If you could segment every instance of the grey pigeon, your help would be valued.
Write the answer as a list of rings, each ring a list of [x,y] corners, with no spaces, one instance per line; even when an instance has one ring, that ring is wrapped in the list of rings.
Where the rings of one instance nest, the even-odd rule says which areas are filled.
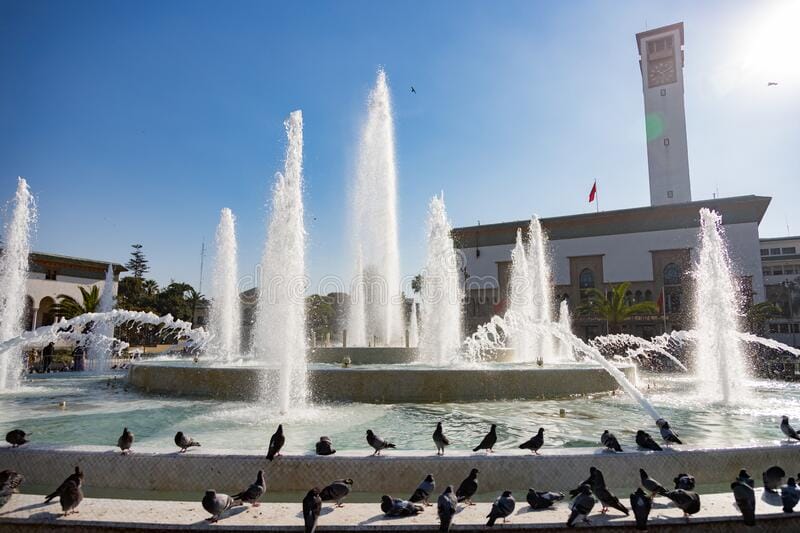
[[[435,490],[435,481],[432,474],[428,474],[413,493],[409,499],[410,502],[414,503],[421,502],[426,506],[430,506],[429,500],[430,496]]]
[[[83,499],[83,493],[81,487],[73,481],[68,481],[65,486],[59,494],[62,511],[65,516],[75,511]]]
[[[0,472],[0,508],[4,507],[8,502],[21,484],[24,479],[23,476],[12,470],[4,470]]]
[[[647,530],[647,523],[652,506],[652,499],[639,487],[635,492],[630,495],[630,502],[636,522],[636,530]]]
[[[765,490],[775,494],[783,483],[783,479],[787,476],[784,470],[778,466],[772,466],[762,473],[762,479]]]
[[[383,495],[381,499],[381,510],[388,516],[408,516],[415,515],[423,511],[424,507],[421,505],[415,504],[405,500],[393,498],[389,495]]]
[[[502,518],[505,524],[506,518],[515,510],[515,501],[511,491],[504,491],[495,501],[490,512],[487,516],[488,520],[486,525],[489,527],[493,527],[498,518]]]
[[[595,505],[596,501],[591,491],[591,487],[587,484],[582,484],[579,491],[573,503],[571,512],[566,525],[569,527],[574,527],[578,519],[582,517],[583,521],[588,524],[590,523],[588,516]]]
[[[202,445],[193,439],[187,436],[183,432],[179,431],[175,434],[174,440],[175,444],[180,448],[180,453],[184,453],[191,447],[199,447]]]
[[[493,448],[497,441],[496,429],[496,425],[492,423],[489,433],[487,433],[479,444],[479,445],[474,448],[472,452],[476,452],[480,450],[487,450],[487,454],[493,452]]]
[[[233,506],[234,502],[232,498],[226,494],[218,493],[212,489],[207,490],[202,500],[202,507],[212,516],[206,520],[212,523],[217,522],[222,514]]]
[[[334,481],[320,491],[320,496],[322,501],[336,501],[336,507],[340,507],[344,506],[341,502],[349,495],[352,489],[353,480],[349,478]]]
[[[745,524],[751,526],[755,526],[755,514],[756,500],[753,487],[741,475],[730,485],[734,496],[735,501],[742,515]]]
[[[121,450],[121,454],[128,454],[131,450],[132,445],[134,441],[134,434],[125,427],[121,435],[118,439],[117,445]]]
[[[325,456],[332,455],[336,453],[336,451],[333,447],[332,442],[330,438],[326,436],[322,436],[318,442],[317,442],[315,447],[317,455]]]
[[[623,451],[615,435],[607,430],[605,430],[601,436],[600,440],[602,445],[606,448],[615,452],[621,452]]]
[[[236,504],[247,503],[251,504],[254,508],[260,506],[259,499],[265,494],[266,488],[264,474],[264,470],[258,470],[256,481],[243,491],[232,496],[232,498]]]
[[[746,469],[741,469],[736,479],[748,485],[752,488],[755,488],[755,482],[749,474]]]
[[[374,450],[373,455],[380,455],[380,451],[384,449],[392,448],[396,448],[395,444],[387,441],[377,435],[369,428],[366,433],[366,439],[368,443]]]
[[[638,430],[636,436],[636,443],[640,448],[655,451],[662,451],[662,449],[655,441],[650,434],[642,430]]]
[[[267,456],[267,460],[272,461],[276,456],[280,456],[280,451],[285,443],[285,437],[283,433],[282,423],[281,425],[280,423],[275,433],[271,436],[268,448]]]
[[[800,501],[800,490],[797,486],[795,479],[791,477],[787,479],[787,484],[781,488],[781,498],[784,512],[789,513],[793,512],[795,507]]]
[[[781,421],[780,428],[783,433],[787,438],[787,442],[791,442],[792,439],[800,441],[800,435],[789,423],[788,416],[783,415]]]
[[[474,496],[478,488],[477,474],[479,473],[479,469],[473,468],[470,472],[469,476],[461,482],[456,492],[457,501],[466,503],[468,505],[473,505],[471,498]]]
[[[597,490],[600,486],[606,486],[602,472],[594,466],[591,465],[589,477],[578,485],[579,486],[569,492],[570,497],[574,498],[581,493],[583,485],[589,485],[590,489],[593,491]]]
[[[665,496],[671,500],[674,504],[684,512],[684,516],[688,519],[689,515],[695,514],[700,511],[700,497],[696,492],[679,489],[666,492]]]
[[[444,455],[445,447],[451,444],[449,440],[443,433],[442,423],[438,422],[435,430],[432,437],[437,449],[437,455]]]
[[[45,503],[50,503],[50,501],[57,497],[59,497],[61,493],[66,487],[69,482],[74,482],[76,485],[81,486],[83,481],[84,475],[79,466],[76,466],[73,473],[71,474],[61,483],[57,489],[45,497]]]
[[[302,502],[302,507],[305,529],[305,533],[312,533],[316,530],[317,524],[321,511],[322,501],[320,495],[320,491],[316,486],[307,493]]]
[[[544,440],[544,428],[539,427],[537,434],[527,441],[519,445],[519,449],[530,449],[533,453],[538,455],[538,450],[543,446]]]
[[[653,497],[657,494],[666,496],[667,490],[657,481],[649,477],[649,476],[645,470],[640,468],[639,470],[640,474],[641,485],[645,490],[649,492],[650,496]]]
[[[24,431],[20,429],[13,429],[6,434],[6,441],[14,448],[21,446],[29,442],[28,438],[31,434]]]
[[[439,532],[445,532],[449,531],[454,516],[455,516],[457,509],[457,499],[454,493],[452,485],[448,485],[443,493],[439,497],[437,503],[437,513],[440,520]]]
[[[600,502],[602,507],[601,512],[602,514],[606,514],[609,508],[613,508],[623,513],[627,516],[629,515],[629,511],[619,499],[616,495],[614,495],[604,484],[593,491],[595,495]]]
[[[695,477],[685,473],[679,473],[673,480],[675,484],[675,489],[694,490],[696,483]]]
[[[557,492],[543,491],[541,492],[537,491],[533,488],[529,488],[526,499],[532,509],[546,509],[552,507],[557,502],[563,500],[565,496],[562,492]]]
[[[660,433],[663,439],[668,445],[675,444],[683,444],[676,433],[672,430],[668,422],[665,419],[661,418],[656,421],[657,426],[660,428]]]

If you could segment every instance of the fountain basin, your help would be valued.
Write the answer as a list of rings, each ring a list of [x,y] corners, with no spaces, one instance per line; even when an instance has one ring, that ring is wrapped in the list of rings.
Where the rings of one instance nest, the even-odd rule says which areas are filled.
[[[553,365],[542,368],[531,365],[483,365],[472,368],[442,368],[417,365],[374,365],[345,368],[328,365],[311,365],[308,370],[308,382],[312,400],[317,402],[410,403],[467,402],[493,400],[536,399],[550,399],[618,390],[618,383],[601,366],[586,364]],[[140,362],[130,368],[128,378],[132,385],[146,392],[227,400],[248,400],[258,398],[265,385],[278,380],[280,370],[264,366],[206,366],[182,362]],[[621,363],[618,367],[630,380],[635,380],[635,366]]]
[[[352,365],[378,364],[404,364],[413,363],[418,360],[418,349],[414,347],[318,347],[307,350],[307,361],[313,363],[340,364],[346,356]],[[486,350],[482,355],[486,361],[511,362],[514,358],[514,350],[509,348],[497,348],[490,350]]]

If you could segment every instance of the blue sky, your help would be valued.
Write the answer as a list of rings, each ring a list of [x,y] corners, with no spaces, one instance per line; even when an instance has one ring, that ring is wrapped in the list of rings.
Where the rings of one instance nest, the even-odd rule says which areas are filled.
[[[211,246],[221,207],[231,207],[238,219],[241,275],[252,273],[263,249],[268,195],[275,171],[281,167],[285,140],[281,121],[298,107],[304,112],[306,204],[311,279],[349,272],[346,208],[359,128],[378,65],[385,66],[393,92],[397,135],[402,273],[417,273],[423,262],[425,213],[429,198],[443,189],[454,226],[592,211],[586,199],[593,180],[598,178],[602,210],[639,206],[649,203],[642,94],[634,34],[642,30],[682,20],[686,26],[686,106],[693,199],[750,194],[774,197],[760,230],[763,237],[800,233],[798,198],[800,179],[800,53],[791,25],[793,6],[785,2],[697,1],[655,2],[238,2],[1,1],[0,6],[0,198],[11,198],[18,174],[27,177],[38,199],[40,214],[34,247],[38,250],[124,262],[132,242],[142,243],[158,282],[173,278],[197,284],[201,242]],[[207,267],[204,290],[211,287]]]

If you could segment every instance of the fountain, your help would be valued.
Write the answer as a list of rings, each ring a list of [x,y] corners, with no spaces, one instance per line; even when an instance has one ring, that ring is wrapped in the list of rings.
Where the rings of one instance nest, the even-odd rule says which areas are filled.
[[[235,231],[235,218],[230,208],[222,208],[215,238],[216,249],[213,276],[213,291],[214,297],[209,324],[212,337],[211,346],[215,357],[222,361],[230,363],[241,353],[240,339],[241,317],[238,282],[237,255],[237,245]]]
[[[397,176],[395,160],[394,133],[390,95],[385,72],[379,69],[376,83],[368,98],[368,113],[361,135],[353,195],[352,244],[355,256],[355,278],[362,286],[352,291],[364,296],[353,303],[361,308],[351,308],[348,323],[349,344],[361,347],[376,341],[386,346],[400,346],[403,341],[402,296],[400,290],[400,277],[397,222]]]
[[[526,316],[533,317],[535,313],[533,306],[531,271],[529,266],[521,229],[517,229],[515,246],[511,254],[512,262],[509,283],[509,293],[507,297],[508,305],[508,312],[513,316]],[[511,339],[516,361],[523,362],[532,362],[535,357],[532,337],[530,332],[524,328],[514,332]]]
[[[567,300],[562,300],[559,305],[559,309],[558,324],[566,331],[572,332],[571,317]],[[567,361],[574,358],[572,349],[568,344],[561,341],[557,341],[557,351],[559,360],[563,361]]]
[[[742,384],[749,376],[741,343],[739,339],[739,290],[734,280],[725,243],[720,214],[704,208],[700,210],[701,228],[699,238],[698,259],[694,272],[695,291],[694,302],[694,329],[696,333],[695,361],[696,375],[703,385],[697,389],[708,399],[720,400],[726,403],[745,400],[749,388]]]
[[[413,348],[418,347],[419,341],[419,323],[417,309],[417,304],[416,300],[412,299],[409,317],[408,332],[409,330],[409,346]]]
[[[530,222],[528,236],[528,263],[531,273],[530,275],[534,318],[545,323],[552,322],[552,314],[554,307],[553,288],[553,279],[550,266],[549,245],[549,240],[541,225],[538,216],[534,215]],[[555,349],[554,338],[548,335],[543,335],[539,340],[536,347],[536,351],[544,362],[552,362],[558,360],[558,353]]]
[[[28,258],[30,251],[30,243],[31,229],[36,219],[36,210],[34,199],[24,178],[20,177],[18,181],[11,218],[5,225],[3,237],[3,249],[0,258],[0,325],[0,342],[7,341],[19,335],[23,329],[23,316],[25,312],[26,284],[28,272]],[[0,354],[0,390],[16,389],[20,383],[22,368],[21,354],[8,354]]]
[[[92,328],[93,335],[88,341],[87,351],[88,355],[88,363],[95,372],[103,372],[108,370],[110,366],[109,362],[112,354],[111,345],[107,339],[113,339],[114,333],[113,325],[101,321],[94,324]],[[103,287],[96,311],[99,313],[106,313],[112,311],[115,305],[114,286],[114,274],[113,267],[110,263],[107,268]]]
[[[419,343],[419,360],[441,366],[449,364],[458,358],[463,338],[462,323],[463,290],[461,284],[459,262],[451,236],[452,228],[448,219],[442,193],[442,197],[433,197],[430,203],[427,224],[427,254],[421,280],[421,331]]]
[[[285,124],[288,139],[284,171],[277,173],[272,198],[272,210],[261,267],[261,275],[253,336],[253,351],[260,360],[280,370],[277,384],[270,380],[263,381],[268,405],[278,405],[281,412],[287,412],[291,406],[303,406],[306,401],[306,337],[305,290],[306,283],[304,214],[302,193],[303,131],[302,113],[298,110],[291,113]]]

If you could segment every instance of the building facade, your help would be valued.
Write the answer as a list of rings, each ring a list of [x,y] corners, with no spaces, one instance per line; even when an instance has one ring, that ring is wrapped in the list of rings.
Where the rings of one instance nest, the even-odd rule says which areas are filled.
[[[771,338],[792,346],[800,347],[800,236],[777,238],[761,238],[760,243],[760,252],[766,299],[776,305],[780,310],[780,315],[769,320],[768,327],[768,333]]]

